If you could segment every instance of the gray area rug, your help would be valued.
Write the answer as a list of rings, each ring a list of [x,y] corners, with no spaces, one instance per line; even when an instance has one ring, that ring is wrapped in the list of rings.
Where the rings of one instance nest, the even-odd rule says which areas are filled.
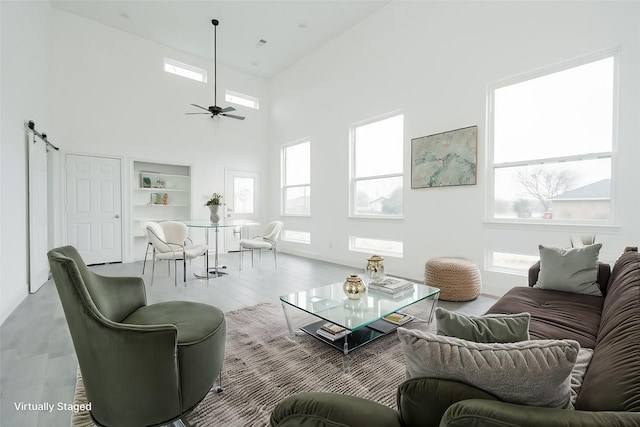
[[[194,411],[185,418],[193,426],[267,426],[272,408],[284,398],[297,392],[310,391],[334,392],[366,398],[396,408],[396,388],[405,378],[405,364],[399,341],[394,332],[352,352],[348,357],[349,373],[343,373],[343,356],[341,352],[305,334],[297,337],[297,343],[289,339],[282,306],[274,304],[261,304],[225,314],[227,323],[227,335],[226,354],[222,375],[224,391],[220,393],[210,392]],[[72,419],[72,426],[93,426],[88,413],[78,413]],[[419,303],[415,308],[404,310],[425,319],[431,303]],[[75,399],[76,403],[86,402],[82,380],[78,374]],[[434,326],[415,320],[404,327],[431,330]],[[308,321],[296,309],[295,322]],[[299,326],[305,323],[295,323]]]

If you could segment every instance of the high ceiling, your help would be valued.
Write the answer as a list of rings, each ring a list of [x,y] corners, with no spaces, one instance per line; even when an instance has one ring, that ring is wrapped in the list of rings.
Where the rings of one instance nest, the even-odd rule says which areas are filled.
[[[167,1],[135,0],[124,1],[80,0],[50,0],[53,7],[203,58],[213,59],[213,27],[210,20],[214,18],[220,21],[217,31],[217,63],[260,77],[270,79],[300,60],[305,56],[390,2],[391,0],[221,0],[171,0]]]

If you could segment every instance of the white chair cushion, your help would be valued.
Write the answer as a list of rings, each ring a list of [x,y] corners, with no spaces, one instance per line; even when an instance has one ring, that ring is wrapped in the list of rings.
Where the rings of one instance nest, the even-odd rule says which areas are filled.
[[[173,253],[172,251],[166,252],[160,252],[156,251],[156,258],[159,259],[163,260],[168,259],[182,259],[183,255],[183,253],[182,249],[176,246],[175,245]]]
[[[269,242],[264,240],[242,239],[239,243],[240,247],[250,249],[271,249],[273,245]]]
[[[208,247],[205,245],[197,244],[199,245],[186,246],[185,251],[187,259],[191,258],[195,258],[200,256],[204,254],[208,251]]]

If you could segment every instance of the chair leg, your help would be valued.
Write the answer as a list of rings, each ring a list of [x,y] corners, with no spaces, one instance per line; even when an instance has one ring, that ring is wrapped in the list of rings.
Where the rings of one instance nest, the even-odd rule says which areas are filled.
[[[274,259],[275,268],[277,271],[277,257],[276,252],[277,252],[275,247],[273,247],[272,250],[273,251]]]
[[[243,259],[243,249],[241,246],[239,249],[239,259],[240,257],[239,266],[239,271],[243,270],[242,269]]]
[[[151,285],[153,285],[154,274],[155,270],[155,264],[156,256],[155,258],[156,253],[155,252],[155,248],[154,248],[152,253],[153,261],[152,266],[152,270]]]
[[[223,391],[222,382],[222,369],[221,369],[217,378],[214,384],[213,390],[214,389],[217,393],[221,393]]]
[[[254,249],[251,249],[251,265],[253,269],[254,266]]]
[[[148,242],[148,244],[146,248],[144,260],[143,265],[142,273],[144,276],[146,264],[148,253],[149,246],[151,245],[151,242]]]
[[[178,259],[174,258],[174,286],[177,287],[177,260]]]
[[[205,268],[207,280],[209,280],[209,254],[208,249],[206,250],[204,254],[205,262]]]
[[[183,256],[183,281],[186,288],[186,256]]]

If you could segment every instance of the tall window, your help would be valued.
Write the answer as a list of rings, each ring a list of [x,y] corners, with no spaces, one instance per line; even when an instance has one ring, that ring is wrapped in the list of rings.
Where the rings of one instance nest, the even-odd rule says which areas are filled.
[[[493,150],[492,162],[493,190],[492,217],[496,219],[567,222],[608,222],[611,217],[611,172],[613,139],[615,132],[616,78],[617,54],[608,53],[597,58],[552,69],[492,87],[490,91],[490,138]]]
[[[390,217],[401,217],[403,213],[403,114],[387,117],[383,119],[352,126],[351,131],[351,185],[350,198],[351,214],[355,216]]]
[[[282,153],[282,211],[284,215],[289,215],[310,216],[310,141],[306,140],[299,142],[295,142],[284,146]]]

